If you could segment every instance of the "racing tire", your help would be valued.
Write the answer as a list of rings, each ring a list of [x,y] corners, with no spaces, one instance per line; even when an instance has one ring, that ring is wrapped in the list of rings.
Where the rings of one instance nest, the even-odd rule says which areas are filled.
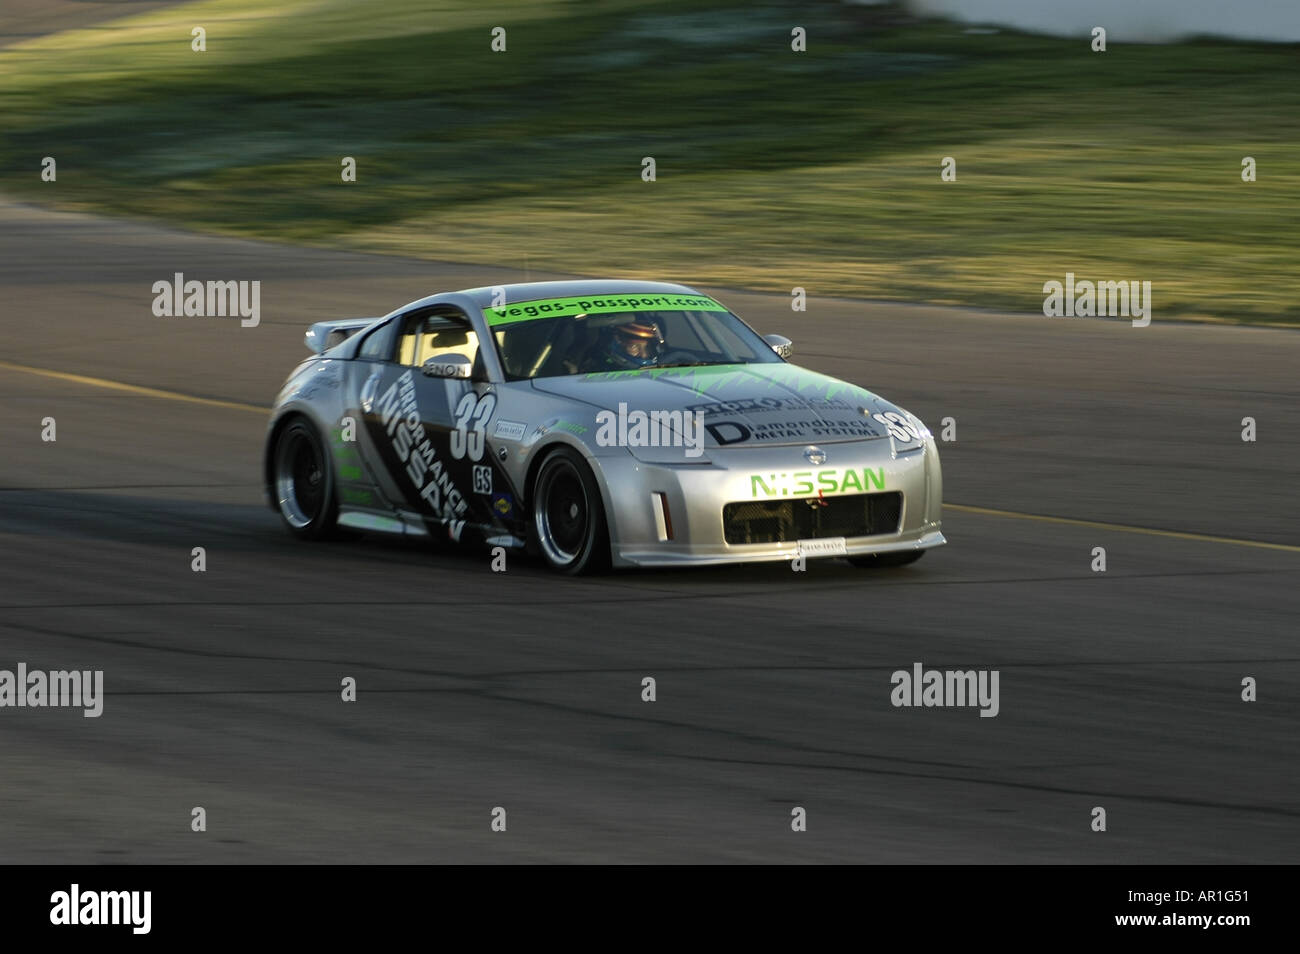
[[[545,458],[537,471],[531,495],[531,529],[535,546],[553,571],[572,576],[604,572],[610,565],[608,525],[599,487],[591,470],[579,453],[567,447],[560,447]]]
[[[301,539],[318,540],[331,538],[337,530],[338,502],[332,464],[325,446],[316,428],[306,419],[299,417],[286,424],[277,435],[272,457],[272,491],[278,512],[290,532]]]
[[[851,556],[846,558],[851,565],[861,568],[899,567],[913,563],[920,559],[927,551],[918,549],[919,550],[900,551],[858,556]]]

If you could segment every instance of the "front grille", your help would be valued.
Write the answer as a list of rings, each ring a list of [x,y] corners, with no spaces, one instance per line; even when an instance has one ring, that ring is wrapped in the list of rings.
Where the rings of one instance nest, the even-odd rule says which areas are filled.
[[[786,542],[827,537],[857,537],[898,532],[902,510],[902,494],[897,492],[835,496],[813,501],[814,507],[804,500],[754,501],[727,503],[723,509],[724,537],[727,544],[752,544]]]

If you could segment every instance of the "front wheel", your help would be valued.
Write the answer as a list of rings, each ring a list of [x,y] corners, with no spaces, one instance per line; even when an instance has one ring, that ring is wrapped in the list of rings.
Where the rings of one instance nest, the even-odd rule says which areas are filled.
[[[286,425],[277,436],[273,457],[273,486],[278,510],[287,527],[297,536],[304,539],[321,539],[329,536],[335,530],[338,514],[338,507],[332,470],[326,449],[315,427],[305,419],[297,418]]]
[[[858,556],[851,556],[846,558],[850,564],[856,567],[865,568],[896,567],[911,564],[918,560],[925,554],[925,550],[909,550]]]
[[[609,566],[609,543],[606,517],[598,485],[589,467],[578,453],[563,446],[546,458],[538,471],[532,496],[532,526],[537,546],[551,569],[569,575],[599,572]]]

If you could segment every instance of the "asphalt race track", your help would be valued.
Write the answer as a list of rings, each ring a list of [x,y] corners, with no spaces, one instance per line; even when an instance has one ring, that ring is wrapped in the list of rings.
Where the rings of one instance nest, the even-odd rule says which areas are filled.
[[[795,315],[785,297],[710,289],[759,329],[795,339],[796,361],[869,387],[919,414],[933,428],[954,417],[958,440],[942,444],[950,544],[908,568],[871,572],[824,560],[797,574],[786,564],[561,580],[521,557],[495,575],[485,554],[441,551],[382,538],[314,545],[294,542],[262,501],[258,472],[267,409],[315,319],[378,314],[436,290],[523,279],[522,271],[420,262],[206,237],[0,202],[0,390],[0,668],[103,669],[106,701],[100,719],[73,709],[1,709],[0,857],[10,862],[1175,862],[1292,862],[1300,830],[1297,747],[1300,593],[1300,333],[1160,322],[1139,330],[1124,322],[1000,315],[821,299]],[[891,706],[890,673],[913,665],[1000,670],[1000,712]],[[188,277],[261,280],[263,320],[153,317],[151,284],[181,271]],[[807,809],[807,832],[791,832],[792,807]],[[495,806],[507,808],[508,831],[489,830]],[[642,677],[656,677],[657,702],[641,701]],[[1258,421],[1258,442],[1240,440],[1244,416]],[[1258,680],[1258,702],[1241,701],[1245,676]],[[356,703],[339,698],[345,676],[358,680]],[[1091,831],[1093,807],[1107,809],[1107,832]],[[1095,546],[1107,548],[1107,572],[1090,570]],[[193,547],[206,548],[207,572],[191,571]],[[193,807],[206,809],[207,831],[190,831]],[[41,441],[44,417],[56,418],[57,441]]]

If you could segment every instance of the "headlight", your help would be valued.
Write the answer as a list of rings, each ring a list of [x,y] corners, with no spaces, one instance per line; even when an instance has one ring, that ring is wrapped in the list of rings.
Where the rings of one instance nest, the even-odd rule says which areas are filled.
[[[663,466],[692,466],[713,464],[701,440],[696,446],[685,445],[681,446],[626,446],[629,452],[638,462]]]

